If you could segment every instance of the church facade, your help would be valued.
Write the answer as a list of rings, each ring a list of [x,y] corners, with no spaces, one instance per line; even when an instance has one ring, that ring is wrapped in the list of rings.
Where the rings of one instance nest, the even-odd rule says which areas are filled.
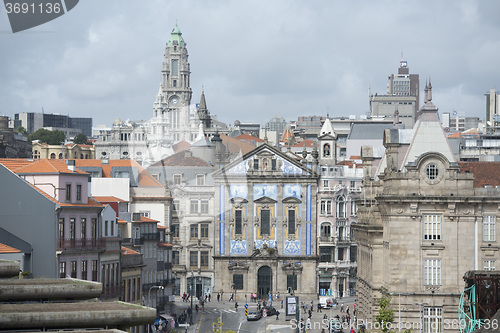
[[[315,171],[317,167],[317,153],[313,154],[313,163],[308,166],[305,159],[299,161],[265,143],[255,149],[223,167],[214,173],[216,210],[214,271],[215,275],[214,292],[236,292],[236,300],[243,299],[244,295],[256,294],[266,300],[269,294],[284,293],[293,289],[298,294],[316,298],[316,273],[317,258],[316,245],[316,198],[318,177]]]

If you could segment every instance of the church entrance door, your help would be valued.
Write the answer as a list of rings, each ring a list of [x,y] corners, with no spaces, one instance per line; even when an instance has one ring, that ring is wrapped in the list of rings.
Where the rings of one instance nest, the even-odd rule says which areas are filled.
[[[259,298],[266,300],[268,299],[268,294],[273,291],[272,290],[272,271],[270,267],[268,266],[262,266],[258,271],[258,279],[257,277],[258,286],[257,284],[258,290]]]

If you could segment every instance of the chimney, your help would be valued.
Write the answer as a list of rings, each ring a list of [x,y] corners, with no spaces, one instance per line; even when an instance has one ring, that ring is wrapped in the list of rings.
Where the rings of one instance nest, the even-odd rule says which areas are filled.
[[[66,160],[66,164],[67,164],[69,170],[73,172],[75,172],[76,167],[75,166],[75,160]]]

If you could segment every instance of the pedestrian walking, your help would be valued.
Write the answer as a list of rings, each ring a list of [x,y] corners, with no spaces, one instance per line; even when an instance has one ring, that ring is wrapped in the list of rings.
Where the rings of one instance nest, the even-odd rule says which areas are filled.
[[[238,304],[239,303],[235,302],[235,309],[237,312],[238,308]]]
[[[343,314],[344,310],[344,305],[342,302],[341,307],[341,311]]]
[[[276,320],[280,319],[279,318],[279,315],[280,313],[277,309],[276,312]]]
[[[217,302],[220,302],[220,293],[217,293]]]
[[[320,303],[318,301],[317,308],[317,312],[322,312]]]
[[[229,302],[233,300],[233,292],[231,292],[229,300]]]

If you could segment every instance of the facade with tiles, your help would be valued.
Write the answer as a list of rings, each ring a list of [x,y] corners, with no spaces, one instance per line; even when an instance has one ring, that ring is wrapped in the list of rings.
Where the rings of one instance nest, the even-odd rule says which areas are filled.
[[[317,152],[313,153],[313,163],[308,167],[305,160],[298,161],[265,143],[236,160],[224,166],[214,173],[216,209],[215,238],[215,280],[214,291],[228,293],[235,290],[238,299],[255,292],[259,297],[267,299],[269,293],[285,293],[291,288],[301,295],[316,296],[316,273],[317,255],[315,241],[317,236],[316,215],[316,198],[318,177],[315,171],[317,167]]]
[[[475,185],[475,178],[485,177],[479,172],[471,173],[456,163],[438,118],[437,109],[432,103],[430,83],[426,88],[425,103],[419,112],[410,143],[405,141],[400,129],[386,129],[384,135],[385,155],[380,159],[374,158],[372,148],[366,146],[361,149],[364,168],[362,197],[358,201],[358,222],[353,227],[358,245],[358,275],[357,280],[358,318],[372,323],[378,313],[378,300],[383,293],[392,294],[396,303],[400,297],[401,323],[414,331],[422,327],[422,332],[459,332],[458,326],[451,324],[457,321],[460,296],[465,286],[463,276],[469,270],[496,270],[496,263],[500,259],[496,223],[500,205],[500,190],[496,188],[480,188]]]

